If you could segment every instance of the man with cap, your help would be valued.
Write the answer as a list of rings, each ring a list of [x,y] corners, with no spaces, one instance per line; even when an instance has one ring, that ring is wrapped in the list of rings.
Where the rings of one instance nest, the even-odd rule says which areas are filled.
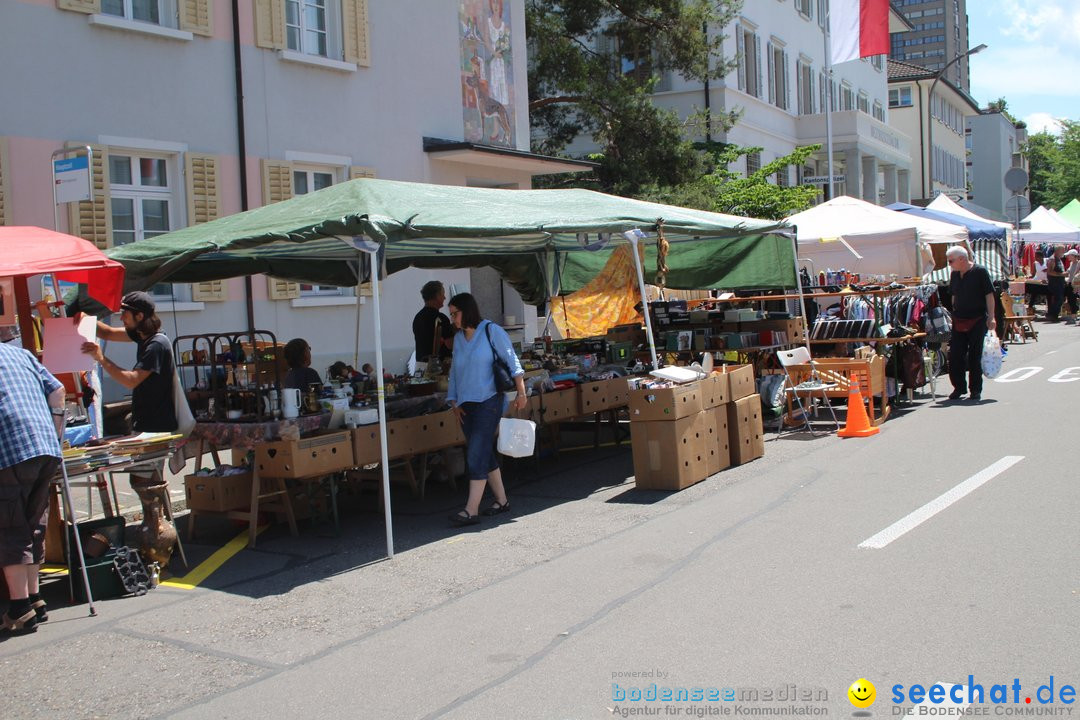
[[[107,340],[137,342],[136,362],[132,370],[125,370],[104,356],[100,346],[93,342],[83,343],[82,351],[93,356],[114,380],[132,391],[132,411],[133,429],[137,432],[170,432],[178,429],[173,397],[174,365],[170,344],[164,333],[160,332],[161,322],[156,313],[156,307],[150,296],[144,292],[131,292],[124,296],[121,303],[122,328],[115,328],[99,321],[97,325],[97,337]]]

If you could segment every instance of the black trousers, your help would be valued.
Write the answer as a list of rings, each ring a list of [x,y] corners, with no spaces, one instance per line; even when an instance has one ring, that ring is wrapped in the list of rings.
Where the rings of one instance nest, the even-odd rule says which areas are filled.
[[[1065,277],[1054,276],[1048,279],[1047,288],[1049,297],[1048,300],[1047,319],[1057,320],[1065,297]]]
[[[957,332],[954,326],[949,345],[949,371],[950,379],[955,391],[962,393],[969,391],[973,394],[982,394],[983,378],[981,367],[982,348],[987,329],[985,318],[980,320],[967,332]]]

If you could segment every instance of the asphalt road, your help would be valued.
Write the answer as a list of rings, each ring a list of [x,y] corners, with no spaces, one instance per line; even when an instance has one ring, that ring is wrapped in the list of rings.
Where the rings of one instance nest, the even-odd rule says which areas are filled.
[[[966,713],[997,716],[1032,711],[1079,715],[1080,707],[1060,701],[1063,685],[1080,686],[1080,502],[1072,420],[1080,394],[1080,327],[1042,324],[1040,342],[1010,346],[1004,382],[987,382],[981,404],[932,402],[926,395],[891,417],[877,437],[850,440],[794,433],[766,443],[766,456],[676,494],[635,491],[628,448],[571,451],[509,472],[513,513],[464,532],[448,528],[444,517],[459,506],[459,495],[438,484],[422,504],[395,487],[397,556],[384,562],[381,515],[353,509],[340,539],[307,525],[295,540],[275,526],[193,591],[161,587],[144,597],[101,602],[98,617],[88,618],[84,606],[56,607],[38,633],[0,642],[0,669],[9,680],[0,700],[0,718],[126,717],[597,718],[620,716],[705,717],[720,715],[852,716],[847,687],[860,677],[877,685],[876,701],[863,712],[882,717],[901,713],[912,685],[983,684],[988,704],[968,706]],[[720,700],[647,702],[629,699],[656,684],[657,692],[715,688]],[[188,556],[205,557],[239,530],[221,523]],[[1054,677],[1055,703],[1042,705],[1035,691]],[[1010,705],[989,703],[994,684],[1008,685]],[[1011,703],[1014,678],[1020,682],[1019,703]],[[905,700],[892,702],[898,684]]]

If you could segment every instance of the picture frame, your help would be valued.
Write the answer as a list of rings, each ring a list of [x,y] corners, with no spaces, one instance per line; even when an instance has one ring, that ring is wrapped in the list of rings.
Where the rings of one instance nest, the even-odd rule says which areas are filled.
[[[16,304],[14,292],[14,278],[10,277],[0,277],[0,326],[5,325],[14,325],[16,322]]]

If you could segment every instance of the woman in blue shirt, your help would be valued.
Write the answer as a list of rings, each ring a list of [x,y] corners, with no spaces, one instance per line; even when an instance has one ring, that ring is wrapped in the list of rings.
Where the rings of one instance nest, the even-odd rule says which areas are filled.
[[[462,424],[467,443],[466,456],[469,481],[469,494],[466,507],[449,518],[455,525],[471,525],[479,522],[479,507],[486,484],[490,484],[495,501],[481,513],[489,516],[507,512],[510,508],[503,484],[495,450],[495,440],[500,420],[506,408],[506,397],[496,389],[493,368],[496,354],[505,361],[515,381],[517,395],[513,402],[515,410],[524,410],[527,401],[523,378],[524,373],[507,334],[501,327],[481,318],[477,303],[470,293],[461,293],[450,299],[448,306],[451,322],[457,330],[454,340],[454,355],[450,372],[447,400]]]

